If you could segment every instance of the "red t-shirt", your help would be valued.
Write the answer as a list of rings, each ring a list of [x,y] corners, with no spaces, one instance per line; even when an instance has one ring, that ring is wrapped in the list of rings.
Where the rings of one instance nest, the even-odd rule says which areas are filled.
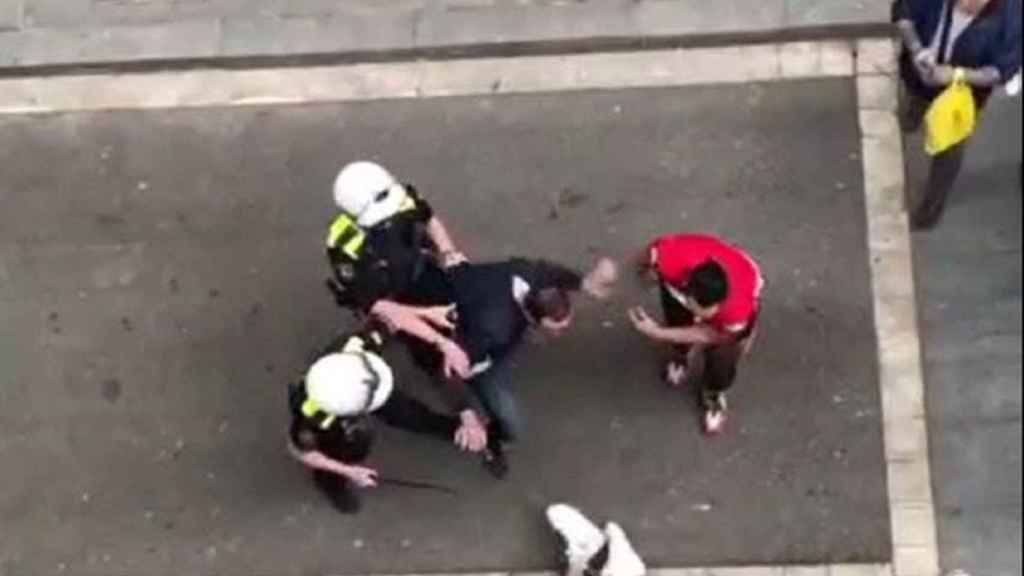
[[[708,323],[720,330],[733,333],[745,330],[758,309],[760,295],[764,281],[758,266],[752,258],[740,249],[712,236],[691,234],[681,234],[660,237],[653,241],[649,248],[651,262],[660,280],[674,290],[683,289],[693,270],[710,259],[720,265],[725,271],[728,283],[728,297],[719,306],[715,315]]]

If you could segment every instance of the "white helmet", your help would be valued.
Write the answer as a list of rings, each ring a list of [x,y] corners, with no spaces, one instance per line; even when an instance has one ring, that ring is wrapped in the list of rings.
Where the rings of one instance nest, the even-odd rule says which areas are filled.
[[[401,208],[407,197],[406,189],[385,169],[376,163],[362,161],[348,164],[341,170],[336,178],[333,189],[335,202],[338,208],[354,218],[359,226],[369,228],[394,216]]]
[[[316,361],[307,373],[305,380],[306,391],[310,399],[326,412],[333,415],[344,417],[361,415],[379,409],[389,398],[393,390],[394,382],[392,370],[380,357],[373,353],[361,351],[353,351],[331,354],[323,357]]]

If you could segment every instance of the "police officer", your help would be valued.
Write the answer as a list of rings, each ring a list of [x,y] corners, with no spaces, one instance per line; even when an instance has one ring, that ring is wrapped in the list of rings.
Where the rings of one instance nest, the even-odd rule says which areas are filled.
[[[383,328],[371,327],[354,334],[339,338],[309,369],[302,382],[291,386],[289,392],[291,419],[288,443],[290,454],[312,470],[315,484],[341,513],[353,513],[359,510],[359,501],[353,488],[371,488],[377,485],[377,470],[364,465],[373,444],[374,432],[370,415],[393,427],[454,442],[460,449],[480,453],[488,443],[485,428],[477,414],[464,402],[458,418],[436,413],[420,402],[396,389],[392,370],[381,355],[385,340]]]
[[[431,207],[411,185],[399,183],[386,169],[372,162],[353,162],[339,172],[334,184],[334,199],[341,213],[331,225],[326,241],[327,253],[334,276],[330,284],[339,304],[355,311],[361,316],[369,315],[384,321],[392,331],[402,333],[441,354],[445,376],[468,376],[469,360],[465,352],[442,331],[451,329],[444,269],[464,262],[466,258],[455,246],[445,226],[435,215]]]

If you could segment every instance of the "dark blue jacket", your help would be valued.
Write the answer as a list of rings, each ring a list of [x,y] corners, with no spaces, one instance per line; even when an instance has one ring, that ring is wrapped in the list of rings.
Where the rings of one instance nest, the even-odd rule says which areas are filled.
[[[1022,21],[1021,0],[992,0],[983,11],[960,36],[953,50],[951,60],[942,63],[964,68],[980,68],[993,66],[999,69],[1003,82],[1009,81],[1021,69],[1022,43]],[[941,0],[896,0],[893,7],[893,21],[908,20],[914,23],[918,35],[925,46],[930,44],[941,23],[945,2]],[[928,86],[920,78],[910,56],[905,49],[901,59],[901,74],[909,89],[921,96],[931,99],[938,95],[943,89]],[[989,97],[991,89],[975,88],[975,94],[982,103]]]
[[[554,287],[569,291],[577,291],[581,288],[582,276],[575,271],[552,262],[515,258],[508,261],[478,264],[467,264],[451,269],[450,278],[458,313],[458,329],[456,337],[474,364],[486,361],[499,362],[516,347],[531,324],[520,304],[513,295],[514,278],[518,277],[528,285],[531,291]]]

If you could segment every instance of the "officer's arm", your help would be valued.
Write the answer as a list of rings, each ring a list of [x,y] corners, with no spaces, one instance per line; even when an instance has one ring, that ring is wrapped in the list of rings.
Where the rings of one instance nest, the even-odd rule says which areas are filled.
[[[288,438],[287,448],[292,457],[311,469],[335,474],[345,478],[357,486],[364,488],[376,487],[377,479],[377,474],[376,470],[357,465],[350,465],[327,456],[315,448],[316,441],[310,431],[299,428],[298,433],[293,429]]]
[[[292,422],[287,437],[287,448],[291,456],[309,468],[329,472],[347,477],[350,471],[349,466],[342,462],[329,458],[318,450],[317,435],[299,419],[295,418]]]
[[[370,309],[371,315],[385,323],[392,332],[402,332],[416,337],[439,348],[447,338],[440,333],[428,322],[424,319],[419,308],[402,304],[389,300],[377,300]]]
[[[467,377],[469,370],[469,361],[468,357],[459,345],[439,332],[435,327],[425,320],[418,309],[386,300],[379,300],[373,306],[370,311],[372,315],[384,322],[392,332],[402,332],[415,337],[435,347],[444,358],[446,372],[451,371],[460,377]]]
[[[427,234],[434,245],[439,256],[443,267],[448,268],[462,263],[467,261],[466,257],[455,245],[447,228],[439,218],[433,216],[428,223],[427,228]]]
[[[453,265],[449,261],[455,256],[463,256],[455,245],[447,228],[442,220],[438,218],[431,204],[423,198],[415,186],[407,184],[405,187],[408,195],[415,203],[415,216],[418,220],[426,225],[427,236],[433,244],[437,252],[442,258],[442,262],[446,265]]]
[[[315,450],[300,450],[289,437],[287,447],[290,455],[307,467],[316,470],[324,471],[347,477],[349,477],[350,467],[344,463],[340,461],[332,459],[320,452]]]
[[[435,216],[429,220],[427,227],[427,233],[439,253],[443,254],[456,251],[456,247],[446,226],[438,217]]]

